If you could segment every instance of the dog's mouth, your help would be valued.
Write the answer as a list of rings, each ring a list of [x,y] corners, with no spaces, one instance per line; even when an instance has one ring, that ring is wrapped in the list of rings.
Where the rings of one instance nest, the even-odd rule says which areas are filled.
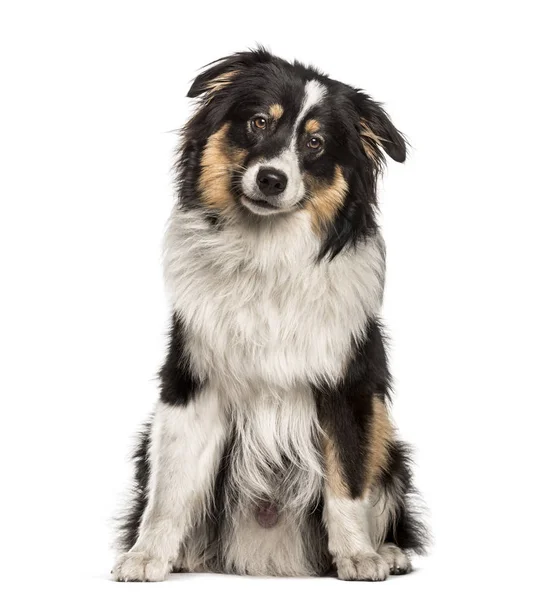
[[[282,212],[284,208],[281,208],[265,200],[261,200],[252,198],[242,193],[241,203],[252,212],[259,214],[268,214]]]

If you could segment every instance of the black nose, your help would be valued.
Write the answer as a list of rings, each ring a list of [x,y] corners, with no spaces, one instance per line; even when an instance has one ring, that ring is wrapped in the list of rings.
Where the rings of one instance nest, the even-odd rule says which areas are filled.
[[[272,196],[277,195],[283,192],[287,185],[287,176],[282,171],[272,168],[261,168],[257,175],[257,183],[261,192],[267,196]]]

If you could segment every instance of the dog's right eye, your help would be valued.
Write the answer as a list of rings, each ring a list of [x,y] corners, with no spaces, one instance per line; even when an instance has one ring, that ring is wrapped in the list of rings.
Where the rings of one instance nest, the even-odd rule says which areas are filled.
[[[267,125],[267,120],[265,117],[259,116],[252,119],[251,123],[254,130],[262,130],[266,129]]]

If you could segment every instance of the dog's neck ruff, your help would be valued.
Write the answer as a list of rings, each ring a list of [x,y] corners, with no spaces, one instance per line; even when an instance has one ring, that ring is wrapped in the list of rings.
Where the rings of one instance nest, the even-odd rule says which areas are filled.
[[[173,308],[186,324],[186,344],[191,367],[201,379],[208,380],[233,396],[235,401],[260,389],[280,390],[317,382],[335,383],[343,374],[354,338],[361,338],[369,319],[378,314],[382,298],[384,274],[384,248],[381,238],[376,235],[342,252],[332,260],[319,260],[320,238],[314,233],[306,211],[298,211],[280,218],[245,224],[241,219],[227,221],[220,229],[209,223],[202,211],[185,209],[178,205],[173,212],[165,239],[164,266],[167,288]]]

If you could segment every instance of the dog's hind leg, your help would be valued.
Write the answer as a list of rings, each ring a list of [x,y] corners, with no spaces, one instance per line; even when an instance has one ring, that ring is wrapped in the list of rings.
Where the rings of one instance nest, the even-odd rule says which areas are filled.
[[[210,500],[213,485],[220,462],[228,430],[225,409],[216,392],[206,386],[186,402],[176,406],[159,401],[151,429],[147,459],[150,467],[146,504],[135,543],[131,549],[120,556],[113,571],[113,577],[119,581],[159,581],[164,579],[177,560],[180,547],[197,523],[203,518]]]

